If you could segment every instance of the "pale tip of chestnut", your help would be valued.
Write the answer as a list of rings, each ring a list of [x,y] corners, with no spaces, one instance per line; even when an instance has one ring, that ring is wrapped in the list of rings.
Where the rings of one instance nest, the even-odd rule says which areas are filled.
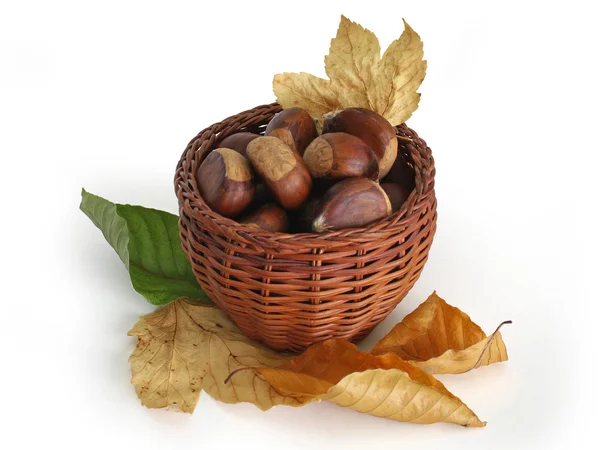
[[[285,128],[275,128],[269,132],[268,136],[280,139],[283,143],[290,147],[293,151],[297,151],[294,138],[289,130]]]
[[[297,160],[292,149],[277,137],[271,136],[263,136],[252,141],[247,148],[247,154],[250,161],[263,176],[272,181],[278,181],[290,172],[297,165]]]
[[[379,179],[381,179],[387,175],[391,169],[393,165],[396,160],[398,153],[398,142],[397,138],[392,138],[386,147],[384,154],[380,162],[379,167],[380,165]]]
[[[225,165],[227,178],[236,181],[249,181],[253,179],[253,174],[250,166],[246,158],[236,151],[228,148],[219,148],[213,151],[219,153],[223,159]]]
[[[314,178],[321,178],[328,174],[332,168],[333,164],[333,147],[324,139],[319,137],[312,142],[306,150],[304,155],[304,159],[311,174]]]
[[[377,183],[377,186],[382,193],[386,204],[387,210],[387,214],[388,216],[392,214],[393,210],[393,208],[390,200],[388,195],[384,189],[383,189],[379,183]]]
[[[317,233],[322,233],[329,230],[331,227],[327,226],[326,221],[323,215],[320,215],[314,219],[312,226],[313,231]]]

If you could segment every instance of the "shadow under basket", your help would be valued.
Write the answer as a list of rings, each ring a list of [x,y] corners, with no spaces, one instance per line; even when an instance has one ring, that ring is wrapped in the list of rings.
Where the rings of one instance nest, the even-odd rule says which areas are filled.
[[[436,200],[434,190],[434,162],[430,150],[422,139],[404,124],[397,127],[398,136],[412,138],[411,142],[400,141],[398,156],[414,174],[414,187],[408,199],[397,213],[363,228],[342,230],[318,234],[307,233],[299,234],[273,233],[239,224],[212,211],[201,197],[194,175],[199,165],[220,139],[240,131],[264,132],[265,124],[282,109],[277,103],[258,107],[230,117],[203,130],[188,144],[176,169],[175,186],[180,211],[179,226],[182,245],[199,283],[213,301],[226,312],[247,336],[277,350],[299,352],[314,343],[331,338],[338,338],[358,342],[386,317],[405,296],[419,277],[427,258],[436,228]]]

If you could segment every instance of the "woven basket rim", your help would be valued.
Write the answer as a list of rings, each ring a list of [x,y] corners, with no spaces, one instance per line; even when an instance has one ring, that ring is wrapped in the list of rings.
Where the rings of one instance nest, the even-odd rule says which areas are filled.
[[[193,151],[192,144],[202,138],[203,134],[212,128],[219,127],[224,121],[219,121],[202,131],[189,142],[181,157],[177,166],[175,178],[175,189],[181,205],[191,217],[196,217],[200,214],[209,217],[220,225],[229,229],[230,234],[235,234],[240,241],[250,241],[264,245],[272,245],[277,246],[287,241],[293,241],[296,245],[301,242],[305,245],[322,248],[334,245],[336,241],[342,241],[346,246],[349,240],[353,240],[359,243],[382,239],[382,234],[394,235],[394,229],[403,226],[403,222],[408,220],[411,210],[419,200],[429,196],[431,192],[424,193],[424,181],[419,167],[415,167],[415,187],[398,212],[359,228],[349,228],[318,233],[292,233],[272,232],[254,227],[250,227],[235,220],[221,215],[214,211],[206,204],[201,195],[193,174],[187,177],[191,185],[191,195],[189,190],[184,194],[181,186],[184,182],[181,173],[186,171],[184,163],[189,151]],[[281,106],[276,103],[262,105],[239,113],[236,116],[252,113],[262,108],[277,110],[281,110]],[[398,136],[410,137],[411,130],[404,123],[396,127]],[[427,157],[433,166],[433,160],[430,150],[421,138],[417,138],[424,144],[428,153]],[[407,129],[408,133],[401,132],[401,128]],[[244,126],[234,132],[244,131]],[[200,152],[202,148],[198,148],[195,152]]]

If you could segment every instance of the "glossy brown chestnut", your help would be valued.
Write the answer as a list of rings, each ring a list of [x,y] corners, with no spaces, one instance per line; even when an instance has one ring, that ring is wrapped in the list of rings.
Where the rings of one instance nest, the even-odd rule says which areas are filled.
[[[344,132],[349,133],[359,138],[373,150],[379,162],[379,179],[383,178],[389,171],[393,164],[397,156],[398,148],[398,141],[396,137],[396,130],[385,118],[370,110],[362,108],[349,108],[324,115],[323,133],[340,132]]]
[[[278,203],[286,209],[292,210],[301,206],[310,195],[312,180],[302,157],[279,139],[275,137],[264,136],[254,140],[247,146],[247,156],[256,172],[267,186],[273,193]]]
[[[196,180],[202,196],[209,207],[214,211],[226,217],[235,217],[249,205],[255,193],[255,187],[252,168],[248,160],[236,151],[225,148],[212,150],[196,171]]]
[[[219,148],[227,148],[232,149],[236,151],[246,157],[246,148],[249,143],[260,136],[259,134],[247,132],[239,132],[231,135],[223,139],[218,145]]]
[[[303,155],[306,148],[318,135],[314,121],[308,112],[304,109],[295,107],[284,110],[276,115],[269,123],[265,131],[265,136],[270,136],[277,137],[301,155]]]
[[[317,208],[312,227],[314,231],[319,233],[332,230],[363,227],[390,214],[392,209],[387,195],[377,183],[366,178],[350,178],[340,181],[328,190]]]
[[[402,154],[399,154],[391,169],[382,182],[386,183],[391,182],[400,184],[410,192],[415,188],[415,175],[414,168],[408,163],[406,161]]]
[[[266,185],[259,180],[255,178],[255,193],[253,197],[252,201],[245,212],[247,214],[258,209],[260,207],[268,203],[276,202],[274,195]]]
[[[392,212],[397,212],[401,207],[407,199],[410,193],[405,187],[399,184],[395,183],[381,183],[380,185],[387,195],[390,201],[392,208]]]
[[[378,161],[373,150],[360,139],[350,134],[341,132],[322,134],[317,138],[306,148],[303,158],[313,178],[340,179],[355,177],[365,177],[377,181],[379,173],[379,166]]]
[[[316,196],[311,198],[298,209],[291,217],[292,222],[291,225],[293,232],[300,233],[312,233],[312,224],[314,220],[316,210],[322,199],[322,196]]]
[[[288,232],[289,222],[287,214],[281,207],[275,204],[265,204],[253,213],[240,221],[242,223],[254,227],[260,228],[270,232]]]

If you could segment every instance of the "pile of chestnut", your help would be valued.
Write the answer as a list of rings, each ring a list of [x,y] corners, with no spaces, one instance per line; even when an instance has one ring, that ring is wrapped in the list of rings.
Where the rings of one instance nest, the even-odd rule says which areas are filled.
[[[274,232],[322,232],[347,228],[363,227],[400,209],[414,185],[414,176],[404,160],[398,156],[398,140],[394,127],[384,118],[371,110],[360,108],[348,108],[324,116],[322,135],[318,133],[313,119],[305,109],[291,108],[278,113],[267,125],[264,136],[248,132],[235,133],[218,142],[196,171],[196,180],[203,199],[212,210],[226,217],[238,219],[240,223]]]

